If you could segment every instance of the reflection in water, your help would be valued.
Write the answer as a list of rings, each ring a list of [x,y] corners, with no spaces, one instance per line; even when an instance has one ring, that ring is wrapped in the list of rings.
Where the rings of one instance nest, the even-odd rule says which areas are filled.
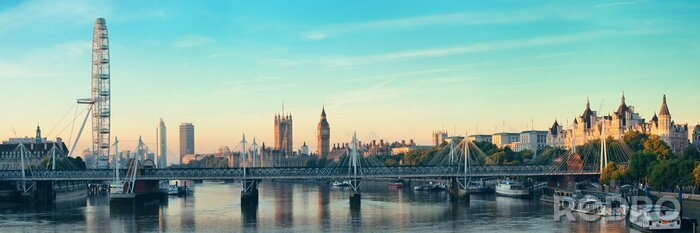
[[[258,222],[257,223],[258,212],[258,208],[257,206],[247,205],[241,205],[241,215],[243,224],[242,225],[245,231],[249,232],[250,231],[256,231]]]
[[[360,208],[349,208],[348,190],[315,183],[262,182],[260,202],[257,208],[243,209],[240,204],[240,184],[207,183],[195,185],[195,195],[187,198],[169,196],[167,204],[121,211],[110,211],[107,196],[92,197],[81,203],[62,205],[51,210],[31,209],[0,209],[0,232],[20,232],[24,231],[51,232],[224,232],[236,231],[257,232],[325,232],[334,231],[349,232],[422,231],[441,232],[445,231],[462,232],[466,229],[473,232],[626,232],[630,230],[624,222],[607,219],[592,222],[578,221],[553,221],[553,206],[526,199],[518,199],[488,195],[472,195],[469,205],[449,202],[446,193],[416,192],[410,189],[389,190],[385,184],[368,182],[364,183],[362,189],[362,203]],[[684,202],[685,213],[697,214],[700,203]]]
[[[352,231],[356,232],[360,232],[362,228],[361,211],[361,206],[356,206],[352,205],[348,208],[350,208],[350,214],[351,218],[350,220],[352,228]]]
[[[330,229],[330,186],[322,184],[318,185],[318,190],[317,194],[318,198],[317,207],[319,208],[317,212],[318,222],[320,223],[321,231],[326,231]]]
[[[274,199],[275,207],[275,212],[274,216],[275,220],[275,223],[277,227],[287,228],[293,226],[293,195],[292,190],[293,186],[280,182],[275,182],[272,184],[276,187],[272,190],[275,194],[275,201]]]

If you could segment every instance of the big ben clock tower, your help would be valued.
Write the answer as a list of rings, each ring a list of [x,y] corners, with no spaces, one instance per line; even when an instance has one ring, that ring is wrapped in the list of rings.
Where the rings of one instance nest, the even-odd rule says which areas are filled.
[[[321,118],[317,128],[317,144],[318,142],[317,152],[320,158],[327,158],[329,152],[330,138],[330,131],[329,124],[326,118],[325,107],[324,107],[321,114]]]

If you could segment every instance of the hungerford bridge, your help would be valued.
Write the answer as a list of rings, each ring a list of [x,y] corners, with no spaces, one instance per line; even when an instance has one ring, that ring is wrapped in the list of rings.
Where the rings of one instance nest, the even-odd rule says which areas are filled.
[[[17,187],[21,186],[24,192],[31,191],[31,187],[37,187],[39,183],[47,184],[58,182],[89,181],[95,182],[106,181],[118,181],[125,187],[132,186],[124,192],[134,192],[133,185],[138,182],[147,182],[151,184],[155,181],[164,180],[240,180],[242,185],[242,203],[257,203],[258,198],[257,187],[259,182],[263,180],[307,179],[347,180],[351,189],[351,203],[359,203],[361,179],[388,178],[427,179],[450,179],[450,195],[454,200],[468,199],[468,183],[472,178],[489,177],[561,177],[586,176],[591,177],[599,175],[608,162],[608,150],[620,153],[613,153],[613,162],[626,163],[630,149],[622,140],[615,140],[612,147],[607,147],[605,140],[601,141],[600,146],[591,144],[558,155],[553,153],[538,156],[528,164],[512,165],[496,165],[471,141],[451,142],[446,146],[426,165],[408,166],[385,166],[373,156],[363,158],[358,151],[358,141],[354,135],[347,155],[331,161],[327,166],[318,168],[302,167],[257,167],[253,166],[224,168],[181,168],[149,169],[139,165],[139,161],[131,161],[127,169],[116,169],[58,170],[49,168],[49,164],[42,166],[26,166],[30,169],[0,171],[0,181],[18,183]],[[243,151],[240,156],[249,160],[258,156],[249,156],[248,151]],[[52,161],[54,168],[57,159],[54,152],[46,161]],[[245,164],[256,165],[256,161],[249,161]]]

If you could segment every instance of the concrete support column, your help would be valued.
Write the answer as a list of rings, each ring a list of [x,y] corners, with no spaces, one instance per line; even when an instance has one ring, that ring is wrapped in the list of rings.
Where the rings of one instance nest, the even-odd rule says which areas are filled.
[[[241,196],[241,205],[244,206],[257,206],[258,202],[259,195],[258,194],[258,182],[257,180],[249,179],[245,179],[241,181],[242,185]]]
[[[462,202],[469,203],[470,201],[470,197],[467,189],[466,188],[466,184],[463,184],[464,189],[460,188],[459,179],[458,181],[457,177],[452,177],[450,181],[449,194],[450,200],[454,202]]]
[[[361,180],[357,179],[359,180],[351,180],[350,182],[350,186],[351,190],[349,198],[350,200],[350,204],[351,208],[359,208],[361,205],[361,195],[360,186]]]

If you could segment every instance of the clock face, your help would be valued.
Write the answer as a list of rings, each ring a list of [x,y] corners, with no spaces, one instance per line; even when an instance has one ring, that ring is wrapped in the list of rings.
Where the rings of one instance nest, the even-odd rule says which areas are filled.
[[[323,129],[322,132],[323,135],[328,135],[329,133],[329,129]]]

